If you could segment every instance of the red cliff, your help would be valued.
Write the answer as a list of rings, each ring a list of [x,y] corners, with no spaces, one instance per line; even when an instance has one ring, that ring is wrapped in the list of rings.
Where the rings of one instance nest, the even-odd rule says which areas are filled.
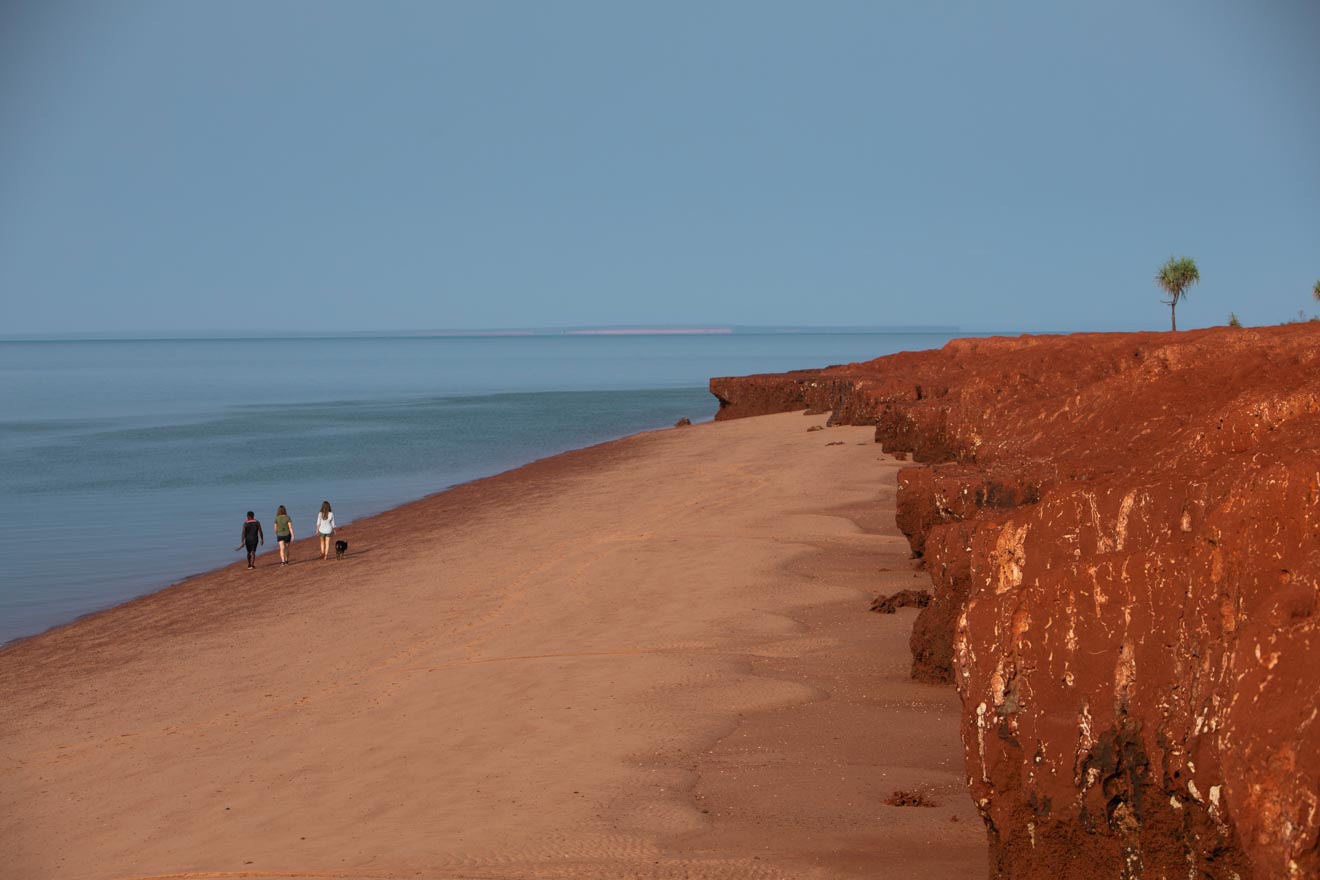
[[[1320,619],[1320,325],[1301,324],[1270,328],[955,340],[943,348],[815,371],[711,380],[721,419],[801,408],[830,409],[834,423],[873,424],[884,451],[908,453],[919,464],[900,473],[898,523],[931,576],[934,595],[912,634],[915,678],[956,683],[964,706],[962,730],[970,790],[986,822],[995,877],[1320,877]]]

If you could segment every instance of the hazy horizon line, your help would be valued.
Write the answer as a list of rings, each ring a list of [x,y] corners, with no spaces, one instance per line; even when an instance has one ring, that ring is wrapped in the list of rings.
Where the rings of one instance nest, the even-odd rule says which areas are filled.
[[[444,338],[487,337],[622,336],[852,334],[894,333],[901,334],[951,334],[987,331],[966,331],[955,325],[898,324],[886,325],[751,325],[690,323],[686,324],[636,324],[462,329],[454,328],[422,329],[278,331],[223,329],[113,330],[98,331],[80,330],[46,331],[0,334],[0,341],[137,341],[187,339],[280,339],[303,338]]]

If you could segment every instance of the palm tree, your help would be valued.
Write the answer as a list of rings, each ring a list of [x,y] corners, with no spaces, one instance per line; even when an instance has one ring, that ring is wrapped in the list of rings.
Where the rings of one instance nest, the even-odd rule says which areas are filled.
[[[1176,303],[1186,296],[1187,288],[1199,281],[1199,272],[1195,263],[1191,258],[1185,257],[1175,258],[1171,256],[1167,263],[1162,266],[1155,277],[1156,284],[1168,294],[1168,299],[1163,301],[1171,307],[1171,329],[1176,332]]]

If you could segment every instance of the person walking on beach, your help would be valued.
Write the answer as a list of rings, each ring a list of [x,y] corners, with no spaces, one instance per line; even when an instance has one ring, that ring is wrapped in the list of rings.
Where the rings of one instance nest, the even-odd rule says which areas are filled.
[[[284,505],[279,505],[274,521],[275,530],[281,559],[281,565],[288,565],[288,547],[294,538],[294,532],[291,520]]]
[[[253,511],[248,511],[242,529],[241,546],[235,549],[246,548],[248,569],[255,569],[256,550],[259,543],[264,545],[264,533],[261,525],[255,518]]]
[[[316,522],[316,527],[320,540],[320,546],[323,560],[327,560],[335,525],[331,504],[327,501],[323,501]]]

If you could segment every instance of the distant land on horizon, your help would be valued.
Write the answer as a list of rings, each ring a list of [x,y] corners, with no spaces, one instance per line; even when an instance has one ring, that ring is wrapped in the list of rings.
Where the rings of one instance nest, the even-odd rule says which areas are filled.
[[[881,333],[908,334],[957,334],[965,331],[954,325],[892,325],[874,326],[822,325],[781,326],[765,325],[685,324],[681,325],[617,325],[532,328],[448,329],[336,331],[250,331],[228,330],[116,331],[72,331],[0,335],[0,341],[136,341],[192,339],[369,338],[607,336],[750,335],[872,334]]]

